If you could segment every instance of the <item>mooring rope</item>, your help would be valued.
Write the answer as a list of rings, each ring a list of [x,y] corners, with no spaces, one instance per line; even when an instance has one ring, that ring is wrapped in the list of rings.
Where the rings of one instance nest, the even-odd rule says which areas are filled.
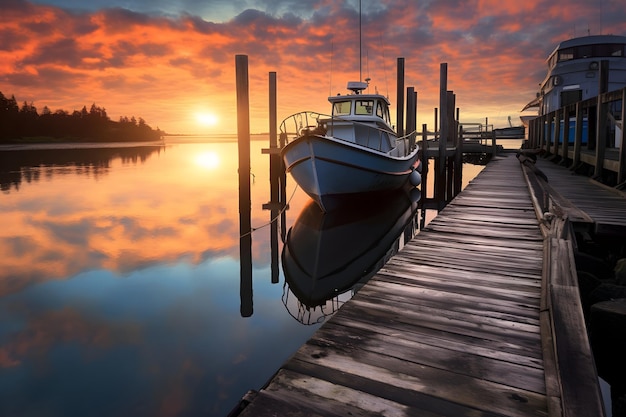
[[[251,230],[241,235],[240,234],[240,239],[247,236],[252,234],[255,231],[264,228],[268,226],[278,219],[279,216],[286,210],[294,196],[299,186],[296,182],[294,189],[289,199],[277,214],[276,216],[270,219],[270,221],[258,227],[251,227]]]

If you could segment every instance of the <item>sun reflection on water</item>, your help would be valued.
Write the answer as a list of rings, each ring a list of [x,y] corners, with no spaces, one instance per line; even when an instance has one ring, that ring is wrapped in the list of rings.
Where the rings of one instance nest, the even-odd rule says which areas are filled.
[[[195,163],[202,168],[209,170],[213,170],[218,168],[220,164],[220,158],[218,154],[214,152],[210,151],[211,152],[204,152],[196,155],[194,159]]]

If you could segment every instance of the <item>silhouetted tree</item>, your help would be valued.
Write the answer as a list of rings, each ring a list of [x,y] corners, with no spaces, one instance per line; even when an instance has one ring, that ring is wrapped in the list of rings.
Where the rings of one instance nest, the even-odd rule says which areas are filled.
[[[85,105],[80,111],[74,110],[71,114],[63,109],[56,110],[54,113],[45,105],[40,116],[33,102],[24,101],[20,109],[14,96],[7,98],[0,91],[0,141],[6,141],[26,137],[43,136],[73,140],[122,141],[131,141],[157,140],[161,138],[164,133],[158,129],[154,130],[148,126],[143,118],[121,116],[119,122],[110,121],[105,109],[93,103],[88,111]]]

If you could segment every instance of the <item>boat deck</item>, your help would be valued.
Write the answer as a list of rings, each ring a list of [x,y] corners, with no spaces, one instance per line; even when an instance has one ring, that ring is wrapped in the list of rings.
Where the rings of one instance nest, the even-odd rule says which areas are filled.
[[[540,322],[543,240],[524,175],[515,156],[495,158],[469,186],[411,241],[289,359],[262,390],[246,399],[240,416],[375,416],[470,416],[527,416],[548,415],[550,399],[546,389]]]

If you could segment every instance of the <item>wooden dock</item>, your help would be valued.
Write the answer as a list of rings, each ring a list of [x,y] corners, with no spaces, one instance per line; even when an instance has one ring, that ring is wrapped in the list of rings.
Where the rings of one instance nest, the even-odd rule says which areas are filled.
[[[594,233],[611,234],[622,236],[626,236],[626,193],[611,187],[603,186],[589,178],[581,175],[575,175],[571,170],[544,159],[538,159],[537,166],[548,178],[548,183],[559,195],[567,200],[577,211],[570,216],[574,216],[573,221],[588,224]]]
[[[423,230],[411,241],[289,359],[261,391],[249,394],[242,402],[240,416],[471,416],[533,416],[564,415],[562,403],[567,396],[567,384],[561,384],[557,373],[559,361],[555,340],[559,333],[550,327],[543,289],[545,241],[523,170],[514,155],[497,158]],[[593,374],[588,378],[595,401],[599,391]],[[587,351],[575,357],[590,359]],[[579,385],[587,389],[589,385],[578,380]]]

